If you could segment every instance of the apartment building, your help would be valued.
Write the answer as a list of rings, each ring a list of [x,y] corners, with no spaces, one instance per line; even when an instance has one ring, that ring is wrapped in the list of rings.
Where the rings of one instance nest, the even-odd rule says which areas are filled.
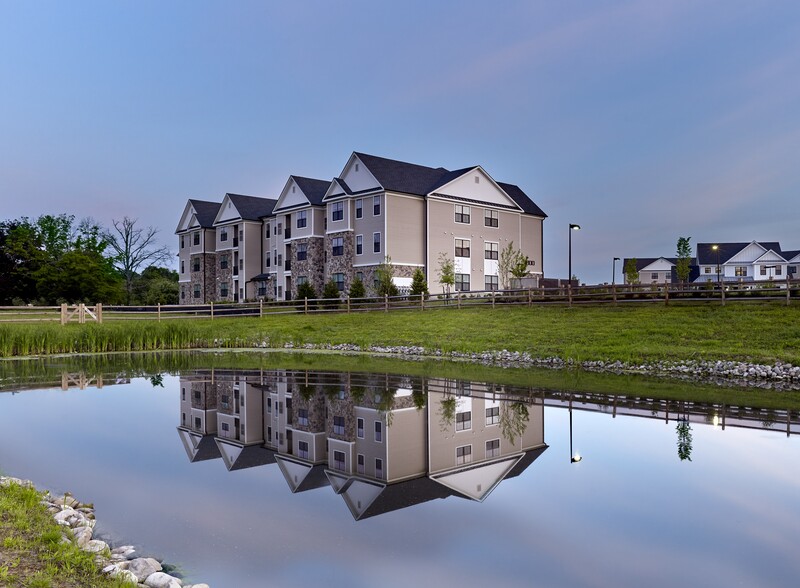
[[[217,300],[216,279],[217,247],[214,222],[220,207],[220,203],[190,199],[185,207],[176,231],[178,241],[180,304],[205,304]]]
[[[800,251],[792,250],[782,250],[779,242],[766,242],[753,241],[741,242],[697,243],[696,256],[690,260],[690,281],[697,283],[719,282],[748,284],[796,277],[800,263]],[[677,282],[674,269],[678,259],[661,257],[662,258],[635,258],[638,275],[638,282],[644,284]],[[623,267],[627,267],[629,259],[625,258]]]
[[[291,175],[277,200],[226,194],[214,219],[217,263],[215,300],[236,301],[260,298],[282,300],[295,297],[299,285],[308,281],[318,293],[330,279],[345,293],[358,277],[372,294],[377,284],[376,269],[387,260],[392,265],[394,282],[401,290],[410,286],[415,269],[423,270],[431,293],[444,291],[437,272],[442,256],[454,261],[457,291],[494,290],[502,287],[498,264],[502,250],[510,245],[527,256],[531,277],[543,277],[543,222],[547,215],[517,185],[496,181],[479,165],[450,171],[354,152],[338,176],[331,181]],[[234,239],[221,240],[230,232]]]

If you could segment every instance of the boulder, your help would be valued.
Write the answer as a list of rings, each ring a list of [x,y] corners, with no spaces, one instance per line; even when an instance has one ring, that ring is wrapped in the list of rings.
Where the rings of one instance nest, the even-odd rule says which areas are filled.
[[[100,553],[109,548],[106,542],[99,540],[94,540],[94,539],[87,542],[82,548],[85,551],[92,553]]]
[[[162,570],[161,564],[156,560],[152,558],[138,558],[130,561],[128,570],[133,573],[141,583],[151,575]]]
[[[147,577],[144,584],[150,588],[182,588],[182,582],[178,579],[168,574],[161,572],[156,572]]]

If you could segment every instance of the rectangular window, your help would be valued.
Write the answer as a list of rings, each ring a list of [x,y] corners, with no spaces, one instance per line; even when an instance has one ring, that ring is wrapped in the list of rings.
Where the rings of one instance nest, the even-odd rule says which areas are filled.
[[[343,220],[343,202],[336,202],[331,204],[331,221],[339,221]]]
[[[302,408],[298,410],[298,424],[304,426],[308,426],[309,421],[308,414],[308,410]]]
[[[357,471],[358,473],[363,475],[365,472],[365,458],[363,454],[358,454],[357,457]]]
[[[382,423],[379,421],[375,421],[374,424],[374,439],[377,443],[382,441]]]
[[[375,462],[375,477],[378,479],[382,479],[384,478],[383,469],[383,463],[382,459],[376,457]]]
[[[297,243],[297,260],[299,261],[307,259],[307,243]]]
[[[775,275],[778,276],[782,275],[782,266],[778,265],[779,266],[775,266]]]
[[[659,274],[656,272],[652,272],[651,275],[651,280],[658,280]]]
[[[492,260],[498,260],[499,256],[499,243],[485,242],[485,259]]]
[[[181,249],[185,248],[185,239],[183,235],[182,235],[180,239],[180,245]]]
[[[344,452],[340,451],[333,451],[334,461],[334,469],[341,471],[345,471],[345,456]]]
[[[456,465],[460,465],[472,462],[472,450],[471,445],[456,447]]]
[[[228,254],[224,254],[220,256],[220,269],[227,269],[228,267]]]
[[[193,270],[191,271],[198,272],[200,271],[200,261],[199,257],[195,257],[192,261],[193,261]]]
[[[356,255],[360,255],[363,254],[363,235],[356,235]]]
[[[485,227],[499,227],[499,213],[495,210],[485,209]]]
[[[373,252],[376,253],[380,253],[381,251],[381,233],[377,232],[373,234]]]
[[[342,416],[333,416],[333,430],[334,434],[344,435],[345,431],[345,418]]]
[[[303,228],[307,226],[307,211],[303,210],[296,213],[296,224],[297,228]]]
[[[747,276],[747,267],[745,266],[736,266],[735,269],[735,276],[740,277]]]
[[[344,291],[344,273],[334,273],[332,277],[337,287],[337,288],[340,292]]]
[[[486,425],[494,425],[499,424],[500,420],[499,410],[500,411],[499,405],[494,407],[486,408]]]
[[[498,291],[499,287],[498,275],[485,275],[485,291]]]
[[[343,256],[343,237],[336,237],[331,240],[332,248],[332,256]]]
[[[374,196],[373,199],[373,215],[375,216],[379,216],[381,212],[381,201],[380,196]]]
[[[359,281],[363,282],[363,272],[359,271],[357,272],[356,273],[356,279],[360,280]]]
[[[181,274],[185,273],[185,264],[184,260],[181,260]]]
[[[455,257],[470,258],[470,240],[462,239],[455,239]]]
[[[308,280],[307,276],[298,276],[296,282],[298,286],[304,284],[308,282]]]
[[[269,223],[266,223],[265,234],[265,238],[268,239],[270,238],[271,228],[271,223],[267,222]]]
[[[194,285],[193,296],[195,298],[200,298],[201,294],[201,290],[199,285]]]
[[[223,298],[228,297],[229,293],[228,284],[225,282],[221,282],[220,285],[220,297]]]
[[[193,235],[193,244],[195,245],[199,245],[200,243],[200,233],[198,232],[194,232]]]
[[[298,441],[298,456],[303,459],[309,459],[309,447],[307,441]]]
[[[466,224],[470,224],[470,214],[471,210],[469,206],[455,205],[455,222],[460,223]]]
[[[456,422],[455,427],[456,431],[469,430],[471,429],[471,411],[467,411],[465,412],[461,412],[456,414]]]
[[[283,231],[282,228],[282,223],[277,223],[276,228],[275,234],[277,235],[281,235]]]
[[[272,413],[272,400],[273,399],[269,398],[267,400],[267,413]]]
[[[470,291],[470,274],[455,274],[455,287],[456,291]]]
[[[223,431],[229,431],[229,423],[222,423],[221,427]],[[198,418],[197,420],[199,420]]]
[[[227,241],[228,239],[228,235],[227,230],[223,229],[220,233],[220,241],[223,242]]]
[[[265,266],[267,268],[271,267],[271,257],[268,252],[266,257]]]
[[[760,275],[764,276],[767,275],[767,270],[766,266],[762,265],[760,267]]]
[[[485,448],[486,446],[486,458],[491,458],[500,456],[500,442],[499,438],[494,440],[486,441]]]
[[[357,437],[363,439],[364,437],[364,419],[359,417],[358,419],[357,417]]]
[[[356,219],[361,219],[363,216],[363,199],[356,199],[355,204],[355,215]]]

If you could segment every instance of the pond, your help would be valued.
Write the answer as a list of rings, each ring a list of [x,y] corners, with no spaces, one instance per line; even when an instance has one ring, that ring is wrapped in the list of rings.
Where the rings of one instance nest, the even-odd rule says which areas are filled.
[[[99,535],[117,543],[131,543],[180,567],[189,580],[208,582],[213,588],[271,586],[508,586],[755,586],[795,584],[800,568],[800,421],[794,402],[785,409],[660,399],[652,382],[640,383],[647,395],[636,395],[637,381],[619,381],[625,395],[537,384],[535,373],[524,386],[516,377],[475,369],[361,362],[356,364],[328,355],[311,368],[278,358],[252,367],[218,357],[183,367],[150,365],[138,371],[52,360],[24,368],[25,377],[1,384],[16,391],[0,393],[0,467],[4,473],[34,480],[40,487],[73,492],[79,499],[96,503]]]

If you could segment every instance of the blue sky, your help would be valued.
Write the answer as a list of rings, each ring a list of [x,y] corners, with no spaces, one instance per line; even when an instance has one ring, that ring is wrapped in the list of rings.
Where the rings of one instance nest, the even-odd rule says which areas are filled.
[[[698,241],[780,240],[786,250],[800,247],[800,2],[701,2],[373,2],[35,2],[0,0],[0,218],[66,212],[104,222],[127,215],[160,228],[164,242],[174,247],[173,231],[187,198],[219,200],[227,191],[275,197],[290,173],[327,179],[339,173],[352,150],[452,169],[480,163],[495,179],[520,185],[545,211],[544,268],[547,276],[566,276],[568,223],[580,223],[584,230],[573,235],[573,270],[584,282],[610,281],[612,257],[673,255],[679,235]]]

